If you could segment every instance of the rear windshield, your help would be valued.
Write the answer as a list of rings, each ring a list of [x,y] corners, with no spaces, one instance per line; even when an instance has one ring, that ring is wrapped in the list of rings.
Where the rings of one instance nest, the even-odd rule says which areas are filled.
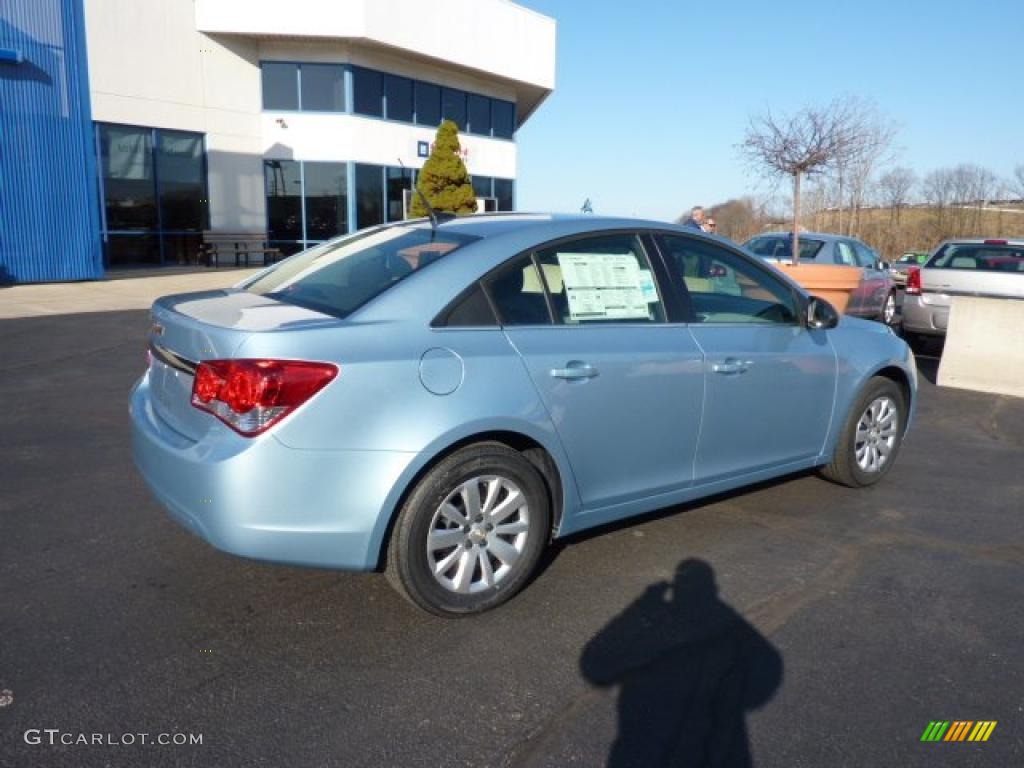
[[[391,227],[370,231],[320,245],[300,253],[284,261],[274,269],[243,286],[248,291],[339,317],[345,317],[412,273],[423,268],[464,245],[479,239],[468,235],[437,231],[425,228]]]
[[[1024,245],[1002,245],[978,243],[953,243],[943,246],[926,266],[930,268],[1003,272],[1024,273]]]
[[[778,236],[764,236],[754,238],[747,242],[745,247],[760,257],[780,260],[792,258],[792,241],[790,237]],[[823,246],[823,241],[817,240],[800,238],[800,260],[815,258]]]

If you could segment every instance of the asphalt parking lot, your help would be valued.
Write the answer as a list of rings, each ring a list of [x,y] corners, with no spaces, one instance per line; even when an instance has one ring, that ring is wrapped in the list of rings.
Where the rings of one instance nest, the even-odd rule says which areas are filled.
[[[590,766],[609,765],[910,766],[1014,766],[1024,762],[1024,401],[934,387],[934,360],[924,360],[918,420],[891,475],[874,489],[853,492],[807,474],[578,538],[555,549],[535,583],[503,609],[471,620],[445,621],[414,611],[378,575],[330,573],[249,562],[216,552],[167,519],[131,466],[126,405],[129,388],[143,367],[147,312],[137,310],[4,320],[0,327],[0,683],[0,751],[1,766]],[[28,729],[55,729],[71,734],[202,733],[198,746],[28,744]],[[920,743],[920,736],[932,720],[998,721],[987,743]]]

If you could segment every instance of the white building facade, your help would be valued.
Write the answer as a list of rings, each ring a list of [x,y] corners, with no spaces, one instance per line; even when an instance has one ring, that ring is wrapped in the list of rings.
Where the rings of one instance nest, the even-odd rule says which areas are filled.
[[[415,171],[423,165],[441,119],[453,119],[459,126],[463,154],[482,208],[514,210],[517,155],[515,132],[555,88],[555,21],[504,0],[85,0],[89,85],[95,126],[105,260],[107,266],[186,263],[194,258],[203,231],[262,233],[286,254],[343,233],[402,218]]]

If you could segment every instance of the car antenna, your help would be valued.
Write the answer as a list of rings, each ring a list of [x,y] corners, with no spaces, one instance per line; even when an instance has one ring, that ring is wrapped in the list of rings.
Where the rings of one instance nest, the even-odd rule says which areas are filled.
[[[454,219],[454,214],[447,214],[439,215],[430,204],[423,192],[419,189],[418,184],[414,183],[413,189],[427,209],[429,218],[431,222],[432,230],[436,230],[439,222]],[[404,171],[406,169],[400,157],[398,160],[399,165]]]

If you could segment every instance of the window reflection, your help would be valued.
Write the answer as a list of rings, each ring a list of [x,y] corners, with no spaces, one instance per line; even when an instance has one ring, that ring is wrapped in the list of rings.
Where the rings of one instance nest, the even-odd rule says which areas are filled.
[[[385,94],[388,119],[409,122],[413,122],[413,80],[388,74],[385,78]]]
[[[342,65],[303,64],[300,71],[301,87],[301,110],[320,111],[342,112],[345,108],[344,85],[344,69]]]
[[[355,113],[363,115],[379,117],[383,117],[383,81],[381,73],[360,68],[353,68],[353,108]]]
[[[303,240],[301,202],[302,196],[300,163],[294,161],[280,160],[269,160],[264,163],[268,221],[268,237],[272,240]]]
[[[459,90],[447,88],[442,88],[442,118],[446,120],[451,120],[456,123],[460,131],[465,130],[467,124],[466,119],[466,93]]]
[[[356,202],[357,230],[384,223],[384,186],[381,166],[362,164],[356,164]]]
[[[325,240],[347,232],[347,171],[345,163],[327,163],[307,162],[304,169],[305,189],[306,240]]]
[[[96,123],[99,148],[99,173],[103,189],[105,258],[108,265],[193,263],[198,252],[200,232],[208,225],[208,210],[204,141],[202,134],[113,124]]]
[[[264,110],[295,110],[299,109],[298,86],[298,65],[289,63],[271,62],[263,62],[261,69],[263,101]]]
[[[405,191],[412,189],[412,169],[389,167],[386,169],[387,181],[387,218],[389,222],[402,220],[404,216],[404,199]]]
[[[156,167],[159,181],[162,224],[163,230],[200,230],[206,226],[205,174],[202,135],[173,131],[158,131],[157,138]]]
[[[416,120],[417,124],[435,127],[441,123],[441,90],[439,86],[417,81],[414,86],[415,96]]]

